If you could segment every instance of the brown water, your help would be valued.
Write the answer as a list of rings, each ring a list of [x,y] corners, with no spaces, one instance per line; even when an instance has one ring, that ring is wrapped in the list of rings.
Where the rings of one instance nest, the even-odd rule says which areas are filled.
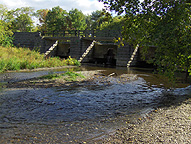
[[[120,127],[124,127],[129,123],[155,109],[166,95],[164,95],[170,86],[166,80],[156,75],[152,74],[152,69],[142,69],[132,68],[128,70],[124,68],[111,68],[89,67],[81,67],[80,70],[104,70],[103,75],[108,75],[115,72],[117,76],[109,78],[110,84],[104,82],[103,77],[99,77],[95,84],[84,84],[76,86],[75,85],[68,88],[40,88],[32,89],[34,88],[16,89],[2,89],[0,93],[0,142],[3,143],[81,143],[85,142],[90,143],[98,142],[109,133],[113,132]],[[0,79],[1,83],[5,83],[24,80],[45,75],[51,72],[61,73],[68,70],[66,69],[61,69],[59,70],[28,72],[16,72],[0,74]],[[177,89],[174,92],[179,95],[190,91],[190,87]],[[120,82],[121,76],[126,76],[127,74],[133,76],[132,80]],[[188,85],[180,85],[177,87],[185,87]]]

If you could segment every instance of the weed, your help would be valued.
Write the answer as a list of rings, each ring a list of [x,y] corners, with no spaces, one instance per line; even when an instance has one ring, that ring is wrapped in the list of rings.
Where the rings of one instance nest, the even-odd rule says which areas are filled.
[[[77,73],[70,71],[72,72],[68,71],[62,74],[50,73],[47,75],[40,77],[40,79],[54,79],[52,80],[59,79],[63,79],[67,81],[76,81],[78,77],[83,78],[85,78],[85,76],[81,74]]]
[[[66,76],[68,77],[63,78],[67,81],[76,81],[77,77],[85,78],[85,76],[81,74],[73,72],[68,71],[65,73],[61,75]]]
[[[74,65],[79,66],[80,64],[77,60],[70,57],[67,59],[61,59],[58,57],[53,57],[46,59],[44,59],[44,55],[39,53],[39,52],[29,50],[28,48],[24,48],[6,47],[7,48],[0,46],[0,72],[3,72],[9,70],[13,70],[28,69],[32,69],[46,67],[56,67],[70,65]]]
[[[54,74],[50,73],[49,74],[44,76],[40,77],[40,79],[56,79],[61,77],[61,75],[60,74],[52,73]]]

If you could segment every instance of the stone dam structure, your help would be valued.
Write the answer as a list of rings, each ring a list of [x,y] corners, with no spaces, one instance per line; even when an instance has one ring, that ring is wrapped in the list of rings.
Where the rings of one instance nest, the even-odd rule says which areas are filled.
[[[13,44],[18,47],[23,47],[28,48],[32,50],[37,49],[42,53],[47,53],[48,49],[49,51],[48,56],[57,56],[62,58],[66,58],[70,56],[79,60],[82,55],[86,52],[82,61],[82,63],[90,63],[111,65],[125,67],[130,59],[134,50],[134,48],[125,42],[124,45],[119,47],[117,43],[113,42],[115,41],[113,40],[121,35],[115,31],[111,32],[112,31],[106,32],[97,32],[97,33],[90,31],[87,32],[83,31],[73,31],[71,32],[65,31],[61,33],[44,33],[42,34],[38,32],[15,32],[13,36],[14,38]],[[130,66],[136,66],[140,65],[144,62],[141,58],[139,49],[134,58]],[[95,42],[91,49],[86,53],[87,48],[91,45],[94,40]],[[51,46],[55,46],[54,48]]]

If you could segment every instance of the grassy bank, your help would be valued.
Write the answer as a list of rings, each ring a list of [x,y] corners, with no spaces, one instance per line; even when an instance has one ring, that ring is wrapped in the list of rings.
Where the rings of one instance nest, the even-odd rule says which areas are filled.
[[[56,67],[70,65],[80,65],[80,64],[77,60],[70,57],[67,59],[61,59],[57,57],[53,57],[45,59],[43,54],[40,54],[39,52],[28,50],[30,49],[24,48],[19,48],[11,47],[7,48],[0,46],[0,72],[4,72],[10,70],[16,70],[27,69],[31,69],[47,67]]]

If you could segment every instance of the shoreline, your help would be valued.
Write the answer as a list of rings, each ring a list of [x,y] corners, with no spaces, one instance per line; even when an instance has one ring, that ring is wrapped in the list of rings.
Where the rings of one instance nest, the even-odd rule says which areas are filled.
[[[132,122],[128,122],[127,125],[122,128],[118,129],[111,133],[105,136],[101,140],[99,139],[94,143],[103,143],[108,144],[113,143],[117,144],[126,143],[171,143],[191,143],[191,92],[190,87],[188,89],[190,93],[188,94],[184,91],[179,91],[180,95],[175,95],[168,92],[165,97],[162,98],[161,102],[156,109],[143,115],[144,116],[137,119]],[[7,88],[39,88],[58,87],[62,86],[66,87],[74,84],[75,85],[78,83],[74,82],[70,82],[58,80],[40,80],[34,78],[34,79],[27,80],[18,82],[15,82],[7,84]],[[92,70],[94,71],[78,71],[87,77],[86,78],[78,79],[77,82],[83,82],[87,84],[88,81],[93,82],[93,78],[94,76],[97,80],[97,76],[102,76],[99,71]],[[107,83],[107,79],[104,79],[106,83]],[[128,78],[127,81],[132,79]]]
[[[173,144],[178,143],[176,144],[185,143],[191,143],[191,96],[186,96],[178,100],[177,101],[176,99],[174,103],[168,103],[166,106],[160,107],[147,114],[145,117],[141,117],[137,119],[134,123],[131,123],[127,124],[127,126],[117,130],[114,134],[108,135],[108,137],[104,139],[103,143],[106,144],[115,143],[113,144],[132,143],[138,144],[143,143],[151,143],[149,144],[158,143],[171,143]]]
[[[2,73],[16,72],[32,72],[37,71],[50,70],[62,69],[67,68],[76,68],[81,66],[62,66],[60,67],[47,67],[39,68],[31,69],[27,69],[13,70],[9,70]]]

